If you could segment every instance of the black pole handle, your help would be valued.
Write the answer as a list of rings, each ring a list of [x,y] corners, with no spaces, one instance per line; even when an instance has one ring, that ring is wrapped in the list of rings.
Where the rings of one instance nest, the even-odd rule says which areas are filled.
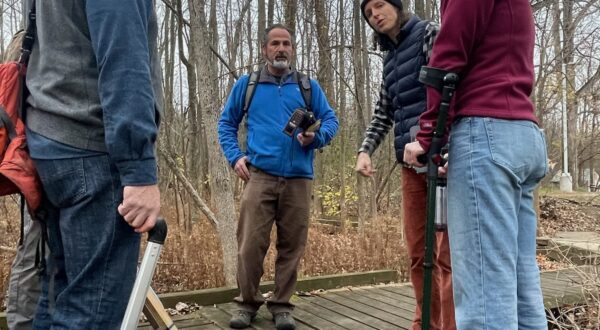
[[[148,241],[162,245],[163,245],[167,235],[167,224],[164,218],[160,217],[159,217],[156,222],[154,227],[149,231],[148,236]]]
[[[428,164],[428,161],[427,154],[422,154],[418,156],[417,157],[417,161],[422,164]],[[436,165],[439,166],[443,166],[447,163],[447,159],[443,157],[441,157],[439,161],[439,165],[437,162]]]

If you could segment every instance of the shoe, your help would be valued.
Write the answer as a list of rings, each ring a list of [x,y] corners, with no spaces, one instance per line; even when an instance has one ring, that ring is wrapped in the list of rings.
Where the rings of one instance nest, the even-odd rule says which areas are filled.
[[[229,324],[231,328],[238,329],[243,329],[249,327],[252,321],[255,317],[257,313],[254,313],[242,310],[238,310],[232,317]]]
[[[296,327],[294,319],[291,314],[290,312],[281,312],[274,314],[274,316],[275,326],[277,330],[294,330]]]

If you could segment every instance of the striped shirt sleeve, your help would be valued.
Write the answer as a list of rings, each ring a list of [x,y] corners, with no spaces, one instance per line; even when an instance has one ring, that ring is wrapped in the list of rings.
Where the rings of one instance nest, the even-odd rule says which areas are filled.
[[[380,91],[380,96],[375,108],[371,121],[366,131],[364,140],[358,152],[366,152],[370,157],[385,137],[393,125],[393,113],[390,100],[385,86],[382,84]]]
[[[439,31],[439,26],[437,23],[433,22],[429,22],[426,27],[426,28],[423,45],[423,54],[425,55],[426,63],[428,63],[430,58],[435,40]]]

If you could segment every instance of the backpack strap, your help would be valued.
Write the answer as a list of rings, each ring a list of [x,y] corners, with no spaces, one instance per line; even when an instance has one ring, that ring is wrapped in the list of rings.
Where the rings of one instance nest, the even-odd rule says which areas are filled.
[[[296,71],[296,78],[307,110],[312,112],[311,103],[312,99],[312,95],[310,79],[308,75]]]
[[[256,89],[260,76],[260,70],[251,73],[246,89],[244,105],[243,109],[243,113],[246,114],[248,111],[250,105],[255,93]]]
[[[5,126],[8,133],[8,141],[9,141],[15,138],[17,134],[14,126],[13,123],[5,109],[1,106],[0,107],[0,127]]]
[[[295,71],[296,79],[304,101],[307,110],[312,112],[311,105],[312,95],[310,79],[308,75]],[[249,79],[246,89],[245,96],[243,111],[245,115],[248,111],[249,107],[254,96],[258,82],[260,78],[260,74],[261,70],[251,72]]]
[[[36,30],[36,15],[35,0],[32,3],[31,8],[28,14],[28,22],[24,38],[23,38],[21,50],[21,55],[18,62],[22,64],[27,65],[30,55],[32,51],[35,40]]]

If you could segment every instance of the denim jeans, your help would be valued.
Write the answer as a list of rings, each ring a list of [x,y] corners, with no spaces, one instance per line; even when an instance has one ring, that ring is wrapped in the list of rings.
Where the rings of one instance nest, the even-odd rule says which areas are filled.
[[[475,330],[500,329],[504,330],[519,329],[547,329],[540,283],[539,269],[536,262],[536,216],[533,205],[533,190],[547,172],[547,155],[544,135],[534,122],[476,117],[466,117],[457,121],[451,129],[450,142],[448,188],[448,220],[457,328]]]
[[[43,278],[42,293],[34,323],[34,329],[118,329],[121,323],[136,274],[137,260],[139,252],[140,236],[134,232],[117,212],[117,207],[122,201],[122,188],[117,170],[106,154],[92,157],[51,160],[34,160],[49,201],[47,225],[50,254],[47,274]]]

